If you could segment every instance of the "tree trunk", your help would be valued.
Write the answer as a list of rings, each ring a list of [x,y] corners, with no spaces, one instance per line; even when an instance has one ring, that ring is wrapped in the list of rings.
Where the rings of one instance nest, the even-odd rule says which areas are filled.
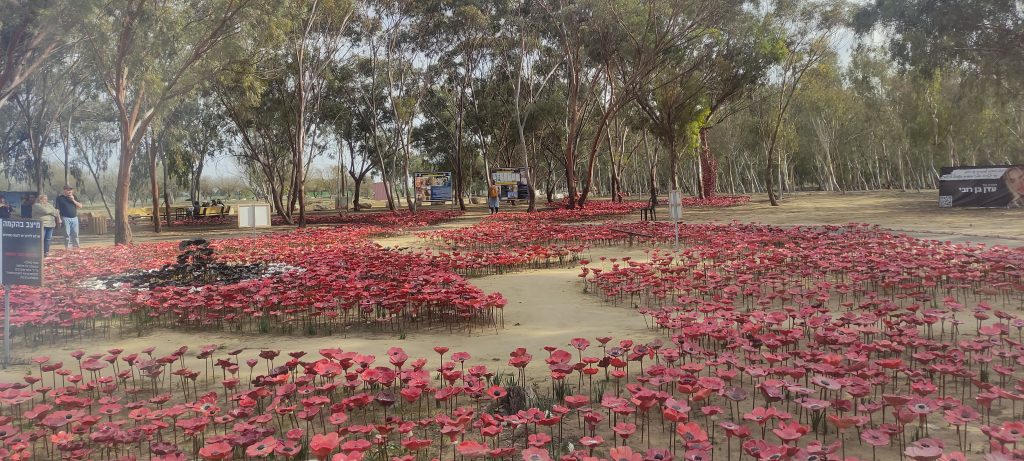
[[[122,128],[119,164],[115,191],[114,210],[114,232],[115,244],[127,244],[132,242],[132,233],[128,216],[131,167],[135,152],[131,144],[131,134],[126,132],[130,128],[122,124]]]
[[[93,166],[92,161],[86,156],[84,157],[86,166],[95,183],[99,195],[109,218],[113,218],[114,214],[111,210],[104,192],[97,168]],[[84,153],[85,151],[82,146],[81,143],[76,141],[79,151]]]
[[[573,209],[577,206],[575,165],[577,150],[577,142],[581,126],[579,110],[579,99],[580,85],[578,72],[570,77],[569,88],[569,97],[567,100],[567,119],[566,142],[564,154],[564,160],[565,176],[568,202],[567,205],[569,209]],[[572,67],[570,63],[568,66]]]
[[[411,176],[409,166],[408,155],[403,156],[403,171],[404,169],[403,188],[408,208],[411,213],[416,213],[416,202],[410,192],[409,183],[409,179]]]
[[[391,181],[385,177],[382,177],[382,180],[384,187],[386,199],[388,206],[389,211],[397,211],[397,206],[394,199],[394,192],[392,188],[393,185]]]
[[[166,219],[166,224],[168,228],[172,227],[172,218],[171,214],[172,200],[167,184],[168,174],[167,167],[166,154],[165,154],[162,162],[163,166],[162,170],[163,176],[163,182],[162,186]]]
[[[157,159],[157,148],[158,142],[155,134],[151,132],[150,137],[149,147],[147,152],[149,161],[148,170],[149,170],[152,206],[152,219],[155,233],[161,233],[162,229],[160,217],[159,190],[156,167]]]
[[[767,151],[767,161],[765,173],[765,186],[771,206],[779,206],[778,200],[774,188],[774,168],[775,140],[774,137],[770,141],[769,147]]]
[[[193,201],[200,201],[201,177],[204,167],[202,162],[194,172],[191,179],[190,184],[190,199]]]
[[[701,182],[701,198],[705,199],[713,197],[717,190],[718,161],[711,153],[708,138],[709,127],[702,127],[699,132],[700,150]]]
[[[270,188],[271,199],[276,210],[279,216],[281,216],[286,224],[293,224],[293,222],[290,211],[286,209],[284,205],[283,194],[275,185],[271,185]]]
[[[349,175],[352,177],[355,190],[353,197],[353,211],[360,211],[359,205],[360,193],[361,185],[365,177],[365,173],[357,175],[351,170],[349,170]]]
[[[517,80],[514,104],[516,115],[516,124],[518,140],[518,146],[523,164],[527,169],[527,182],[529,193],[529,199],[527,212],[533,212],[536,208],[536,183],[534,177],[534,173],[530,167],[529,155],[525,138],[524,124],[520,112],[520,88],[521,74],[520,79]]]
[[[658,201],[657,175],[657,154],[656,150],[652,152],[648,139],[648,135],[646,131],[643,134],[643,140],[644,148],[648,162],[648,175],[649,197],[649,203],[651,207],[656,206]]]
[[[546,203],[551,204],[554,199],[553,197],[555,188],[553,176],[554,174],[554,162],[550,154],[546,156],[547,158],[547,175],[545,183],[545,187]]]
[[[591,190],[598,151],[604,140],[603,132],[607,129],[610,117],[614,114],[617,109],[616,107],[609,107],[604,110],[601,118],[595,129],[594,137],[588,157],[588,162],[585,174],[583,187],[578,206],[582,208],[585,204]]]
[[[694,196],[700,198],[704,198],[704,193],[702,181],[703,177],[703,163],[700,157],[699,146],[698,148],[697,156],[695,156],[693,164],[693,182]]]
[[[679,189],[678,160],[678,153],[676,149],[676,142],[675,135],[670,135],[668,138],[668,145],[670,165],[670,182],[671,190],[675,191]]]

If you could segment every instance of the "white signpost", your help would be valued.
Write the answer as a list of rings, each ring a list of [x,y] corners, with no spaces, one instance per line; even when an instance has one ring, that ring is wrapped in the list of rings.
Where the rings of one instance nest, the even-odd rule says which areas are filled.
[[[669,194],[669,213],[675,227],[675,248],[678,252],[679,246],[679,226],[678,224],[681,219],[682,205],[682,198],[680,190],[672,190]]]
[[[251,228],[255,238],[257,228],[268,228],[272,226],[272,218],[269,204],[247,204],[238,206],[238,228]]]
[[[40,221],[36,220],[19,221],[13,220],[0,220],[0,283],[4,289],[3,301],[4,305],[3,346],[2,366],[5,370],[10,362],[11,337],[10,326],[11,319],[10,294],[13,285],[33,286],[38,287],[42,285],[43,256],[43,227]]]

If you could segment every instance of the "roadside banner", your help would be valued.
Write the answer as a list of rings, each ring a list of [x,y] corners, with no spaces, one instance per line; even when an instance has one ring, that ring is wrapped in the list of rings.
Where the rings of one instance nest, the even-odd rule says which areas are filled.
[[[1024,165],[1007,165],[1003,166],[966,166],[942,168],[940,172],[939,206],[944,208],[953,207],[1023,208],[1024,208]]]

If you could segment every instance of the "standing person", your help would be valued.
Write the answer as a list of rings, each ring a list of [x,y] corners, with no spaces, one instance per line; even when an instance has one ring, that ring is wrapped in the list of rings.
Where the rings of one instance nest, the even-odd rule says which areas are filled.
[[[33,201],[31,195],[27,194],[23,195],[20,210],[20,217],[24,219],[30,219],[32,216],[33,205]]]
[[[53,233],[55,227],[60,224],[60,214],[52,204],[48,201],[48,197],[44,194],[40,194],[32,208],[32,213],[36,218],[40,220],[44,229],[44,257],[48,255]]]
[[[488,190],[488,205],[490,212],[490,214],[494,214],[498,213],[499,203],[499,195],[500,191],[499,187],[495,183],[490,183]]]
[[[7,220],[11,218],[12,210],[11,206],[6,202],[6,198],[4,196],[0,196],[0,220]]]
[[[65,248],[80,248],[79,235],[80,224],[77,216],[78,208],[82,208],[82,204],[76,200],[72,186],[66,184],[63,189],[63,194],[55,200],[55,204],[60,214],[60,217],[64,224],[66,238],[65,243]]]

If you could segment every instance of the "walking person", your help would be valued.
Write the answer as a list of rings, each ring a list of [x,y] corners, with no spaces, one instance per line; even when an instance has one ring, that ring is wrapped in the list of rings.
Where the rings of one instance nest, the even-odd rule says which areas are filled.
[[[495,183],[490,183],[488,190],[488,205],[490,214],[497,214],[499,206],[499,197],[500,189]]]
[[[77,215],[78,209],[82,207],[82,204],[76,200],[72,186],[66,184],[63,189],[63,194],[55,200],[55,205],[58,210],[65,229],[65,247],[77,249],[80,247],[79,236],[80,223]]]
[[[55,227],[60,224],[61,219],[59,213],[54,206],[50,203],[46,194],[40,194],[32,208],[32,214],[35,218],[40,220],[44,229],[44,238],[43,242],[44,250],[44,257],[48,256],[53,233]]]

